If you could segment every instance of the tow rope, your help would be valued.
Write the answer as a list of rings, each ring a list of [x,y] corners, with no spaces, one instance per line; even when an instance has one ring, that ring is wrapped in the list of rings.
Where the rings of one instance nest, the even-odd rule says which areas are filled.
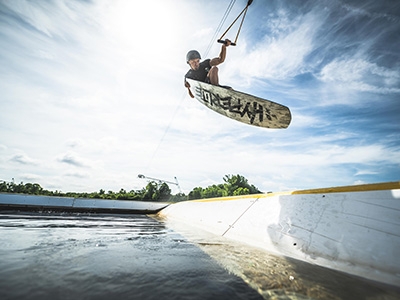
[[[232,47],[233,46],[237,46],[236,45],[241,29],[249,6],[252,4],[253,0],[249,0],[246,6],[242,11],[232,23],[228,28],[217,41],[218,43],[222,43],[224,44],[226,43],[224,39],[223,41],[223,38],[226,34],[236,22],[240,17],[243,13],[243,16],[234,42],[231,42]]]

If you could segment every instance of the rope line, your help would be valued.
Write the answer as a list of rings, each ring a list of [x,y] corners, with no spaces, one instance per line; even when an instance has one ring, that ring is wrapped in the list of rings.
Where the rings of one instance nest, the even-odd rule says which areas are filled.
[[[236,44],[241,30],[243,23],[247,13],[248,7],[249,6],[247,6],[244,12],[243,19],[242,17],[241,23],[238,30],[234,43]]]
[[[185,91],[182,96],[180,101],[173,114],[171,119],[164,132],[155,150],[152,155],[151,159],[147,165],[146,169],[149,169],[150,166],[159,150],[159,149],[165,138],[181,106],[183,101],[186,97],[186,91]],[[237,0],[231,0],[219,24],[204,53],[204,57],[207,57],[211,49],[218,34],[225,22],[234,5],[236,1]]]
[[[232,45],[236,45],[237,40],[243,24],[248,8],[251,4],[253,0],[249,0],[246,6],[233,22],[231,24],[227,29],[222,35],[218,41],[219,42],[223,42],[222,40],[223,38],[226,34],[232,27],[240,17],[244,12],[244,14],[240,25],[234,42]]]
[[[237,0],[231,0],[218,26],[207,47],[205,52],[204,53],[204,57],[207,57],[211,48],[213,45],[218,34],[225,22],[234,5],[236,1]]]
[[[224,236],[230,229],[234,227],[234,226],[245,213],[261,198],[256,198],[250,205],[232,224],[233,225],[229,225],[228,229],[221,235]]]
[[[146,168],[147,169],[149,169],[149,167],[153,161],[155,156],[157,153],[167,134],[171,126],[173,121],[174,121],[175,117],[181,106],[183,101],[186,97],[186,91],[184,91],[182,95],[181,99],[176,108],[169,123],[166,128],[150,160]]]

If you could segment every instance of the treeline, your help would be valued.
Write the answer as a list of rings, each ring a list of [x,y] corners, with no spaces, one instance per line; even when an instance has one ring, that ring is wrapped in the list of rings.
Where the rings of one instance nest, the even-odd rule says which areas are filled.
[[[185,200],[202,199],[207,198],[231,196],[252,194],[261,193],[254,185],[250,185],[245,177],[238,175],[227,175],[223,177],[224,183],[217,185],[209,186],[205,188],[199,187],[194,188],[188,195],[181,193],[173,195],[167,183],[159,183],[152,181],[148,183],[146,187],[140,190],[135,190],[127,191],[122,188],[117,192],[101,190],[97,192],[93,192],[89,193],[85,192],[81,193],[73,192],[50,191],[42,188],[38,183],[22,183],[17,184],[13,182],[0,181],[0,192],[50,196],[81,198],[103,199],[126,200],[155,201],[160,201],[177,202]]]
[[[247,179],[240,175],[225,175],[223,179],[224,183],[222,184],[209,186],[205,188],[199,187],[194,188],[189,194],[188,197],[190,200],[199,199],[220,197],[233,196],[253,194],[261,193],[261,191],[253,185],[249,184]]]

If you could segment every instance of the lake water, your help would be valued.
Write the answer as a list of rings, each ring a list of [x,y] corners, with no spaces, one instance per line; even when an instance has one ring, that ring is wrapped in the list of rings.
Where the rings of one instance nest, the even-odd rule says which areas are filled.
[[[0,214],[0,299],[190,299],[377,299],[400,299],[400,292],[395,288],[364,281],[348,275],[288,259],[269,255],[261,251],[201,232],[176,227],[168,222],[141,215],[111,215],[28,213],[4,212]]]

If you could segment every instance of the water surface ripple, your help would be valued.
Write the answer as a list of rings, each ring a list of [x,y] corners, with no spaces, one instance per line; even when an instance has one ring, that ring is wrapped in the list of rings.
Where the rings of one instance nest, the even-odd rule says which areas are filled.
[[[119,297],[126,299],[263,299],[260,295],[240,278],[228,272],[200,249],[172,230],[165,227],[164,223],[142,215],[119,215],[57,214],[45,213],[27,214],[11,213],[0,213],[0,299],[108,299]]]

